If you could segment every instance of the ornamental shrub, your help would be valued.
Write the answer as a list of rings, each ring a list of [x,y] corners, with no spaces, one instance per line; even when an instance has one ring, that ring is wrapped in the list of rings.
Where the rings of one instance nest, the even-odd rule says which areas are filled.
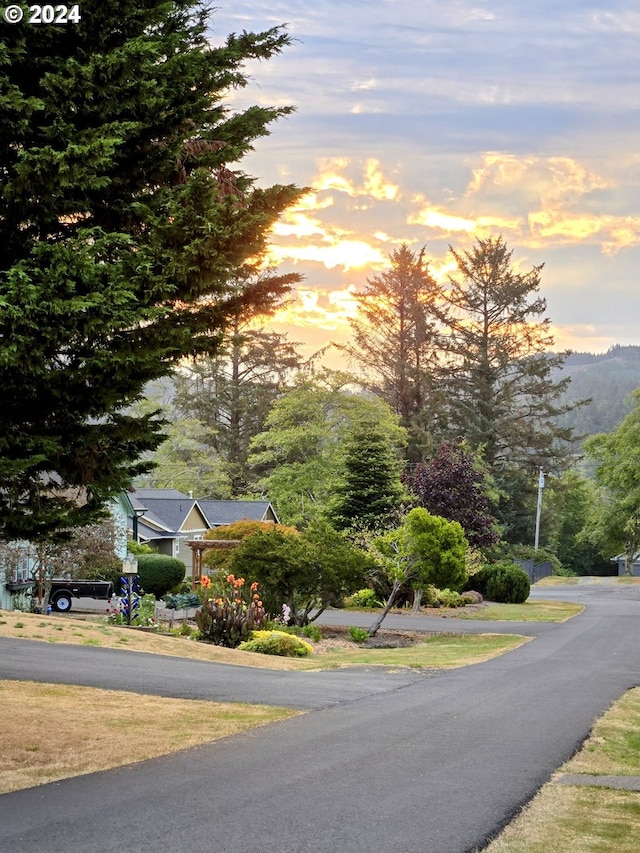
[[[258,630],[252,632],[251,639],[241,643],[238,648],[240,650],[280,656],[299,657],[308,656],[313,650],[311,645],[298,637],[287,632]]]
[[[168,555],[153,554],[142,554],[138,556],[138,573],[140,585],[145,593],[154,595],[157,600],[162,598],[165,594],[180,584],[186,573],[185,563]]]
[[[501,603],[522,603],[527,600],[530,592],[530,583],[528,575],[517,565],[507,561],[486,566],[469,580],[475,590],[479,592],[488,600]]]
[[[267,622],[267,615],[258,591],[258,584],[254,581],[247,590],[244,578],[236,578],[232,573],[226,577],[226,589],[221,594],[211,597],[211,582],[208,576],[203,576],[200,580],[204,604],[195,612],[195,619],[199,629],[199,640],[231,648],[235,648],[250,637],[253,631],[262,627]]]
[[[181,592],[176,594],[166,594],[163,598],[166,609],[177,610],[189,609],[192,608],[199,607],[201,603],[201,597],[196,593],[189,592],[185,593]]]
[[[447,608],[455,608],[464,606],[465,602],[463,596],[457,592],[446,588],[441,590],[437,590],[436,597],[436,601],[439,606]]]
[[[204,535],[203,539],[216,541],[225,540],[235,540],[240,541],[258,532],[268,532],[276,529],[289,533],[297,533],[296,528],[269,521],[250,520],[245,518],[229,524],[210,529]],[[204,552],[203,564],[208,567],[210,575],[220,571],[224,572],[228,570],[229,565],[232,554],[232,549],[212,549]]]
[[[369,637],[369,632],[365,629],[355,626],[350,626],[349,629],[349,634],[352,640],[357,643],[364,643]]]
[[[383,604],[378,600],[376,591],[370,588],[366,588],[357,591],[345,601],[348,607],[380,608]]]

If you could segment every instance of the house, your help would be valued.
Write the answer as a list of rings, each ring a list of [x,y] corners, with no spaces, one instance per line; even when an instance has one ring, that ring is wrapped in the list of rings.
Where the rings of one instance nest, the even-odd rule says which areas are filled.
[[[36,562],[34,549],[30,543],[24,541],[12,542],[0,541],[0,610],[29,610],[30,604],[30,595],[33,584],[31,580]]]
[[[204,499],[198,500],[175,489],[149,489],[143,488],[127,493],[132,512],[129,516],[128,528],[133,538],[152,547],[160,553],[182,560],[187,568],[187,576],[192,572],[192,551],[186,543],[190,540],[202,539],[208,529],[244,519],[278,522],[278,518],[270,502],[266,501],[227,500],[219,501]]]

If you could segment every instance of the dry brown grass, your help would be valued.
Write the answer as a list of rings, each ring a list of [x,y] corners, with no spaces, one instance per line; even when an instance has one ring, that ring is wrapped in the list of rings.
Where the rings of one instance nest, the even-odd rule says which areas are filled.
[[[26,682],[2,681],[0,685],[0,741],[3,760],[0,778],[0,794],[53,781],[145,760],[208,742],[301,713],[288,709],[265,706],[171,699],[83,687]],[[126,750],[121,747],[126,737]]]
[[[570,786],[546,785],[522,812],[519,817],[506,828],[500,836],[485,849],[484,853],[600,853],[637,853],[640,834],[640,806],[638,793],[601,788]]]
[[[27,639],[53,643],[96,646],[154,653],[208,661],[274,669],[306,669],[304,662],[292,659],[268,657],[193,641],[185,637],[171,636],[146,632],[121,626],[107,625],[97,617],[84,617],[61,615],[44,616],[13,611],[0,611],[0,636]]]
[[[544,786],[538,794],[490,845],[484,849],[484,853],[626,853],[638,853],[640,834],[640,796],[639,792],[611,789],[603,785],[588,787],[552,783]],[[635,688],[623,696],[596,724],[590,736],[579,753],[561,768],[555,778],[565,773],[585,773],[597,776],[620,775],[640,775],[640,688]]]
[[[417,635],[420,641],[411,649],[369,649],[367,661],[362,660],[362,648],[356,644],[325,641],[319,644],[317,653],[305,658],[288,658],[229,649],[180,637],[152,633],[106,624],[94,618],[82,618],[56,615],[47,617],[31,614],[7,612],[0,614],[0,636],[5,636],[54,643],[96,646],[162,654],[222,663],[280,670],[317,670],[351,665],[412,666],[447,668],[464,666],[486,660],[512,650],[528,639],[513,635],[465,635],[454,640]],[[424,639],[430,644],[425,648]],[[340,629],[329,629],[336,633]]]

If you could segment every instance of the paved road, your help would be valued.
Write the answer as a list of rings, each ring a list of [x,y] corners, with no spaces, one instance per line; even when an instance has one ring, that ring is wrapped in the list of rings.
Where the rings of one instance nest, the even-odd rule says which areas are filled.
[[[585,738],[594,720],[625,690],[640,683],[640,590],[631,587],[581,587],[535,591],[537,596],[578,600],[586,605],[586,613],[568,622],[533,630],[537,637],[519,649],[493,661],[433,676],[411,673],[386,675],[369,670],[334,673],[267,673],[203,663],[187,668],[184,661],[86,647],[64,662],[81,670],[77,681],[176,695],[171,685],[181,682],[187,695],[228,696],[272,702],[274,690],[281,703],[317,709],[300,717],[173,756],[0,797],[0,849],[5,853],[40,850],[52,853],[139,851],[155,848],[226,853],[251,853],[257,848],[280,853],[344,853],[467,853],[480,848],[536,791]],[[0,642],[0,677],[16,677],[9,662],[22,647],[20,677],[42,677],[37,659],[66,653],[63,647],[40,645],[38,655],[28,641]]]

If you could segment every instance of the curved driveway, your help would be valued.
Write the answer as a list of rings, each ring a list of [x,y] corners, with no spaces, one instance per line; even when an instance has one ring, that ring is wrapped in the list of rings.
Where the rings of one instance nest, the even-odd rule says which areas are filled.
[[[595,585],[537,589],[534,596],[584,602],[585,613],[561,625],[500,625],[502,630],[531,634],[536,638],[513,652],[485,663],[442,673],[382,673],[372,668],[321,673],[271,672],[86,647],[76,648],[7,640],[0,641],[0,678],[52,679],[170,695],[259,701],[313,709],[312,713],[165,758],[0,796],[0,849],[5,853],[39,850],[50,852],[139,851],[154,848],[224,853],[252,853],[256,848],[274,853],[365,853],[466,853],[483,847],[582,742],[596,718],[627,689],[640,683],[640,588]],[[442,630],[493,631],[494,623],[435,621]],[[431,620],[421,619],[422,629],[433,630]]]

